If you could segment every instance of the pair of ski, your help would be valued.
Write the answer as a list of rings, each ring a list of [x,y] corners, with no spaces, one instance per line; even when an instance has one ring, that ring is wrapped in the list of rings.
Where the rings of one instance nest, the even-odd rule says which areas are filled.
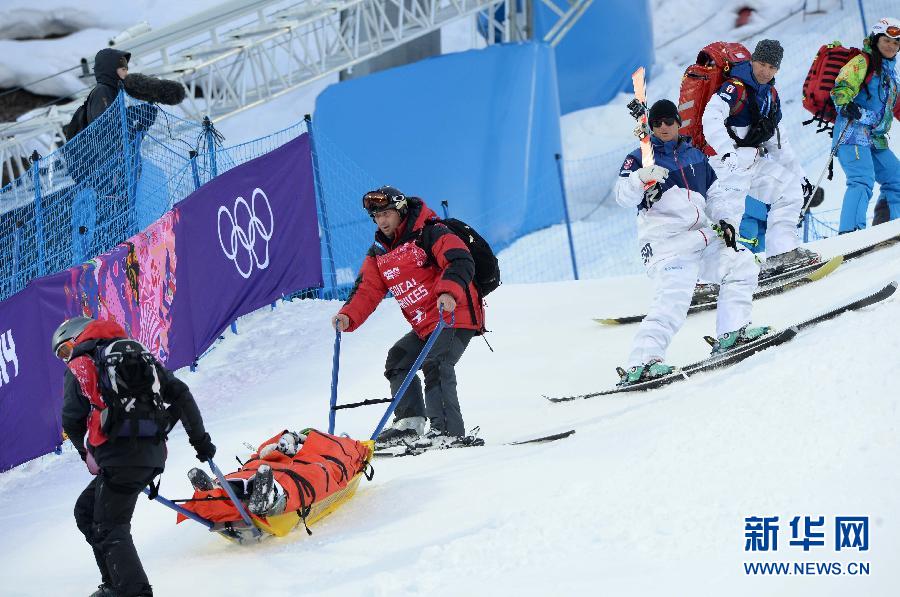
[[[824,264],[820,262],[801,262],[778,268],[766,275],[761,275],[759,279],[759,287],[766,288],[776,285],[784,285],[802,277],[808,277],[810,282],[825,276],[816,274],[835,262],[847,262],[876,251],[890,247],[900,242],[900,233],[881,241],[876,242],[843,254],[833,258]],[[716,299],[718,285],[712,284],[696,291],[691,302],[695,304]],[[836,264],[832,269],[836,269]]]
[[[466,447],[476,447],[486,445],[482,442],[477,444],[456,446],[451,448],[419,447],[412,444],[405,444],[388,448],[376,449],[374,453],[375,458],[391,457],[416,456],[429,451],[433,451],[441,449],[456,449]],[[569,437],[575,433],[574,429],[563,432],[524,440],[505,443],[500,445],[523,445],[552,442]]]
[[[802,330],[845,313],[874,305],[891,297],[897,289],[897,282],[891,282],[878,291],[865,297],[844,304],[818,316],[793,325],[782,331],[773,331],[751,342],[743,344],[723,353],[712,355],[705,359],[680,368],[676,368],[672,373],[654,378],[625,385],[620,385],[608,390],[578,395],[559,397],[543,396],[552,402],[562,402],[653,389],[691,378],[695,374],[726,367],[742,361],[761,351],[790,341]]]
[[[779,294],[821,279],[833,272],[843,263],[900,243],[900,234],[835,257],[824,263],[809,264],[781,272],[769,277],[760,280],[760,287],[753,295],[754,300]],[[717,291],[696,293],[688,312],[690,314],[716,309]],[[594,321],[603,325],[619,325],[637,323],[643,320],[646,314],[608,318],[595,318]]]

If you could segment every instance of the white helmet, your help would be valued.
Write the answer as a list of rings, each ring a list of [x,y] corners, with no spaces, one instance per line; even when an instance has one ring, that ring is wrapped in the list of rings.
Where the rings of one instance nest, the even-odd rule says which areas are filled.
[[[885,17],[876,22],[871,29],[870,34],[873,38],[877,35],[883,34],[894,39],[900,39],[900,20],[892,18]]]

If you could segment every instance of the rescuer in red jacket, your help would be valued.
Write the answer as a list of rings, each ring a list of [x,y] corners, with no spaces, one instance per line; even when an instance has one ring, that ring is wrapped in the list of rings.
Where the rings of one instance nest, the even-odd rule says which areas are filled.
[[[449,321],[451,312],[455,317],[454,325],[443,330],[422,366],[425,382],[424,401],[421,383],[416,375],[394,412],[394,424],[379,435],[376,445],[382,447],[414,442],[418,447],[452,447],[481,441],[467,436],[458,400],[455,367],[470,341],[484,327],[484,315],[480,297],[473,282],[475,265],[471,254],[461,239],[440,222],[433,211],[419,198],[406,196],[395,188],[386,186],[364,194],[363,205],[378,227],[374,243],[369,249],[349,298],[332,322],[336,329],[350,332],[362,325],[389,291],[396,300],[413,329],[397,341],[387,354],[385,373],[394,395],[438,322],[439,308],[443,309],[445,320]],[[423,435],[426,415],[431,429]]]

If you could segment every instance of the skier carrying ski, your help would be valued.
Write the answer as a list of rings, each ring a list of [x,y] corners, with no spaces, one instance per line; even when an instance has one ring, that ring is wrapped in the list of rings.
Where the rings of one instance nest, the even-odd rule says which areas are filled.
[[[838,144],[837,157],[846,174],[847,184],[841,212],[839,232],[844,233],[865,228],[868,205],[873,193],[874,181],[880,184],[882,200],[886,202],[889,212],[889,219],[900,217],[900,162],[888,146],[888,137],[900,93],[900,70],[897,66],[897,55],[900,50],[900,19],[883,18],[873,26],[863,44],[863,53],[854,57],[842,67],[835,80],[831,95],[838,112],[835,123],[833,142]]]
[[[417,447],[453,447],[482,441],[467,435],[458,399],[455,367],[473,337],[484,325],[482,302],[473,282],[475,263],[469,250],[460,238],[437,220],[434,212],[419,198],[406,196],[394,187],[385,186],[364,195],[362,204],[377,226],[374,243],[369,249],[349,298],[332,322],[336,329],[350,332],[362,325],[389,291],[394,296],[413,329],[397,341],[387,354],[385,375],[389,381],[392,394],[396,394],[431,332],[437,327],[440,307],[448,323],[452,313],[455,317],[454,325],[443,329],[422,365],[425,381],[424,403],[420,380],[415,376],[397,406],[393,426],[384,430],[375,441],[378,448],[414,442]],[[423,436],[426,414],[430,422],[430,430]]]
[[[757,286],[758,266],[751,252],[738,243],[734,225],[725,219],[728,212],[723,210],[723,190],[705,154],[691,144],[690,139],[679,135],[680,118],[675,104],[668,100],[658,100],[649,110],[650,139],[655,157],[655,165],[642,165],[640,148],[630,153],[624,161],[616,187],[616,200],[622,207],[637,208],[640,252],[649,275],[655,285],[655,297],[634,338],[627,371],[620,370],[621,384],[633,383],[672,373],[673,367],[665,363],[666,351],[674,335],[684,323],[698,278],[720,283],[717,314],[717,341],[712,352],[722,352],[755,339],[768,332],[768,327],[749,327],[753,293]],[[714,232],[707,219],[707,213],[716,224]]]
[[[765,39],[758,42],[750,60],[735,64],[716,94],[711,97],[704,110],[702,118],[703,132],[707,142],[717,153],[710,161],[722,185],[724,209],[727,213],[724,219],[738,230],[744,212],[746,196],[750,195],[770,206],[767,222],[766,256],[763,275],[799,262],[812,263],[820,260],[818,254],[798,246],[797,226],[806,193],[811,193],[812,189],[784,132],[778,127],[782,117],[780,100],[774,84],[774,77],[781,65],[784,50],[778,41]]]
[[[115,321],[77,317],[63,322],[52,335],[51,349],[67,366],[62,414],[63,428],[94,477],[76,501],[74,513],[77,526],[93,550],[102,583],[92,597],[152,596],[152,590],[133,543],[130,524],[139,494],[164,469],[167,450],[164,438],[177,421],[181,420],[200,461],[213,458],[216,449],[204,427],[199,410],[187,386],[153,359],[138,360],[138,368],[122,372],[116,363],[132,362],[125,353],[116,351],[122,339],[132,353],[140,344],[128,340],[125,330]],[[129,394],[130,405],[120,407],[128,414],[111,428],[115,416],[106,382],[111,380],[121,387],[139,388],[140,373],[146,373],[153,382],[154,398],[146,402]],[[129,384],[125,384],[120,372],[128,377]]]

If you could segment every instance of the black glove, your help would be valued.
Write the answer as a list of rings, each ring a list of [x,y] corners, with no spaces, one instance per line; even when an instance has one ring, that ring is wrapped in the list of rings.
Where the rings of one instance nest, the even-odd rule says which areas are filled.
[[[859,120],[862,116],[861,107],[854,102],[850,102],[842,108],[842,112],[844,116],[851,120]]]
[[[734,226],[724,220],[720,220],[718,229],[717,231],[723,240],[727,247],[737,250],[736,241],[737,235]]]
[[[659,182],[654,182],[652,185],[645,189],[644,194],[644,202],[647,209],[651,208],[653,204],[661,198],[661,188]]]
[[[197,440],[191,440],[191,445],[195,448],[197,457],[202,463],[212,459],[215,456],[216,448],[207,432],[202,437]]]

